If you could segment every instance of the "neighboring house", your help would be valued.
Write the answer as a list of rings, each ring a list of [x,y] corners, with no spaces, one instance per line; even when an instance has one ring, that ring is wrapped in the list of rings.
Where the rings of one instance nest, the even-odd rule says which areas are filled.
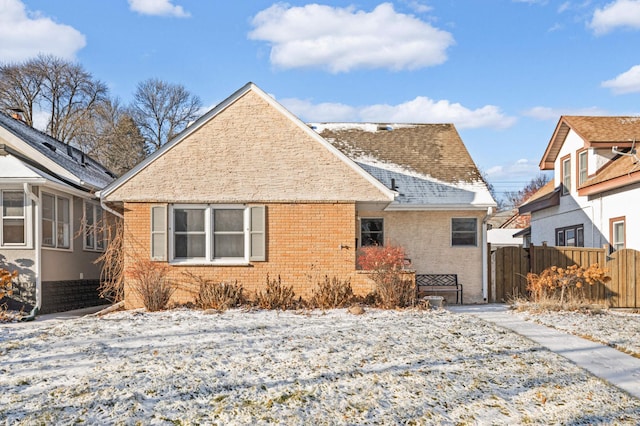
[[[417,273],[456,273],[465,290],[464,301],[483,302],[487,296],[483,268],[486,264],[484,219],[495,203],[453,125],[305,124],[251,82],[204,115],[169,143],[100,192],[103,202],[123,212],[125,227],[125,255],[127,271],[138,261],[154,260],[169,267],[170,278],[181,283],[174,295],[174,302],[192,302],[199,288],[186,273],[217,281],[239,282],[248,294],[264,288],[267,277],[281,277],[283,284],[293,286],[296,295],[309,298],[315,286],[327,276],[350,281],[355,292],[363,295],[373,289],[365,273],[356,270],[357,247],[369,244],[396,244],[404,247]],[[125,286],[127,308],[141,305],[129,286]]]
[[[636,141],[640,139],[640,117],[612,117],[562,116],[547,147],[540,164],[541,170],[554,170],[554,178],[518,209],[522,213],[531,212],[531,242],[538,245],[544,243],[557,246],[602,247],[607,244],[612,251],[622,248],[640,249],[640,217],[637,212],[637,207],[640,203],[640,164],[636,150]]]
[[[19,115],[10,116],[0,112],[0,268],[19,272],[14,295],[1,301],[10,308],[31,311],[36,306],[41,314],[84,307],[101,303],[97,293],[101,268],[94,263],[104,249],[105,241],[96,224],[102,222],[103,213],[95,193],[114,179],[110,172],[80,151],[46,135],[22,122]]]
[[[494,251],[501,247],[514,246],[518,246],[522,247],[524,243],[523,236],[519,234],[529,226],[530,214],[519,214],[518,209],[515,208],[495,213],[487,221],[488,226],[487,237],[488,241],[491,245],[491,250]]]

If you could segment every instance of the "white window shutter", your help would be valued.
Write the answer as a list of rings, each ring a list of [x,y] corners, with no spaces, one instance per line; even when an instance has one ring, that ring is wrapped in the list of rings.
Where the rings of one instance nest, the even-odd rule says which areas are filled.
[[[250,209],[250,261],[266,261],[266,206],[252,206]]]
[[[158,261],[167,261],[167,209],[166,205],[151,206],[151,259]]]

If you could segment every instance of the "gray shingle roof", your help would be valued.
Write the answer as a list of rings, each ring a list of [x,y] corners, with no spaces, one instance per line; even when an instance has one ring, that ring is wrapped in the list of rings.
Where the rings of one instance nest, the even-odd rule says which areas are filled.
[[[21,121],[1,112],[0,113],[0,125],[30,146],[74,175],[83,182],[83,187],[90,190],[102,188],[114,180],[115,176],[103,166],[99,163],[79,150],[53,138]]]
[[[392,178],[398,195],[394,203],[398,206],[434,206],[491,206],[495,204],[481,175],[453,125],[449,124],[389,124],[367,123],[314,123],[310,125],[326,140],[353,160],[362,168],[382,183],[391,188]]]

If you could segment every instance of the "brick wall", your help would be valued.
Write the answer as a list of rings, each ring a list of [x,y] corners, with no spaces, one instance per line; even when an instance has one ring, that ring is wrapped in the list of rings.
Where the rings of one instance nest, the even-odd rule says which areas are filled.
[[[271,279],[280,276],[284,285],[293,286],[295,294],[306,299],[311,296],[313,288],[327,276],[350,280],[355,293],[365,294],[371,290],[371,283],[364,277],[355,272],[355,205],[351,203],[274,203],[266,205],[266,226],[267,262],[251,262],[249,266],[193,266],[171,265],[166,262],[158,262],[162,265],[169,265],[171,279],[179,285],[171,301],[177,303],[193,302],[197,293],[197,283],[190,282],[185,271],[214,281],[237,282],[243,286],[246,295],[250,297],[265,287],[268,273]],[[150,238],[150,203],[125,203],[125,267],[130,268],[137,258],[149,259]],[[127,308],[138,307],[142,304],[127,284],[125,291]]]

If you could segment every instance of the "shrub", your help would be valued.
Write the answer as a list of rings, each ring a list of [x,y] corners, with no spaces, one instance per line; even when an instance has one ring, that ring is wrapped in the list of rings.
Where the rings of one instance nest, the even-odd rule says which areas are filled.
[[[165,309],[175,289],[168,277],[169,267],[165,265],[145,259],[146,260],[137,260],[129,270],[132,281],[130,286],[134,292],[139,295],[146,309],[151,312]]]
[[[398,246],[387,245],[385,246],[368,246],[359,250],[358,265],[361,269],[372,271],[372,278],[376,285],[375,292],[375,296],[376,304],[385,309],[401,308],[415,305],[416,297],[416,288],[414,282],[405,278],[402,271],[406,264],[406,257],[404,249]]]
[[[326,309],[339,308],[347,306],[353,299],[353,292],[351,287],[350,280],[341,280],[336,277],[330,279],[326,275],[323,283],[318,283],[318,286],[313,290],[312,297],[310,301],[310,305],[317,308]]]
[[[592,286],[598,284],[603,284],[611,280],[606,274],[607,270],[600,267],[597,263],[585,268],[577,265],[573,265],[566,268],[562,268],[555,266],[546,269],[539,274],[535,274],[531,273],[527,274],[527,289],[530,293],[530,298],[536,303],[540,302],[551,303],[554,301],[562,307],[568,303],[575,304],[583,304],[586,300],[583,288],[587,285]]]
[[[233,307],[236,307],[242,304],[244,300],[243,295],[243,288],[237,282],[233,283],[217,282],[203,279],[203,278],[187,272],[187,275],[199,284],[199,290],[195,302],[197,307],[204,309],[214,309],[223,311]]]
[[[264,292],[260,291],[256,292],[256,302],[259,307],[263,309],[279,309],[284,310],[294,308],[294,299],[295,295],[293,291],[293,287],[287,287],[282,285],[280,276],[276,279],[270,280],[269,276],[267,273],[266,284],[266,288]]]
[[[17,271],[10,272],[6,269],[0,268],[0,301],[6,296],[11,296],[13,293],[13,280],[17,277],[18,273]],[[14,319],[13,317],[7,313],[7,304],[5,303],[0,305],[0,322],[8,322]]]

